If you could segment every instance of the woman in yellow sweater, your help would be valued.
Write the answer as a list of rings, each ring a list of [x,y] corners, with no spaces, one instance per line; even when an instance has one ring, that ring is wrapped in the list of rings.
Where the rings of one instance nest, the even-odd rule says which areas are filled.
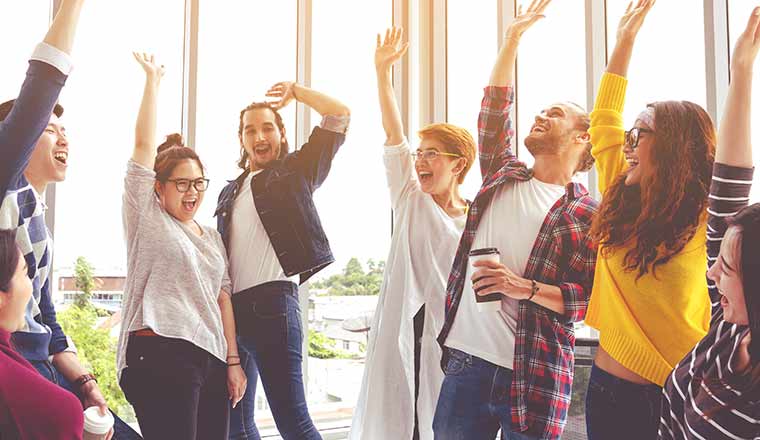
[[[659,420],[662,388],[670,371],[707,332],[710,318],[710,305],[705,274],[707,201],[715,150],[715,130],[708,114],[698,105],[683,101],[654,102],[644,109],[629,132],[624,131],[622,117],[627,81],[626,76],[635,38],[655,0],[639,0],[635,6],[629,6],[618,27],[616,45],[601,83],[591,120],[590,132],[603,200],[591,231],[600,244],[592,294],[585,322],[600,331],[600,345],[591,374],[586,404],[588,436],[591,440],[656,438]]]

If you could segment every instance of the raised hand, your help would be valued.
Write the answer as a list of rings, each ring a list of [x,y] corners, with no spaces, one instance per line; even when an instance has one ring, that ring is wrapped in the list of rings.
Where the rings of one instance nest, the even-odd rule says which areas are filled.
[[[403,35],[403,28],[394,28],[386,30],[385,39],[381,41],[381,35],[377,33],[377,44],[375,54],[375,65],[378,72],[387,72],[395,62],[399,60],[407,51],[409,46],[409,42],[400,45]]]
[[[275,98],[275,100],[270,103],[275,110],[278,110],[288,105],[292,100],[297,99],[295,92],[295,88],[297,87],[297,83],[290,81],[286,81],[282,82],[279,82],[272,86],[266,93],[266,97]]]
[[[634,7],[634,1],[630,2],[625,12],[618,25],[617,34],[617,41],[630,40],[634,40],[642,25],[646,16],[656,2],[656,0],[637,0]]]
[[[133,55],[136,60],[141,66],[145,72],[147,77],[154,79],[160,80],[163,76],[165,72],[165,66],[156,64],[155,60],[155,56],[152,54],[133,52]]]
[[[731,71],[747,71],[751,72],[760,47],[760,7],[756,7],[753,11],[748,21],[746,28],[739,37],[735,45],[731,58]]]
[[[517,14],[507,30],[505,36],[508,39],[519,39],[523,33],[539,20],[545,18],[544,11],[552,0],[533,0],[527,9],[527,11],[523,13],[522,6],[521,4],[518,8]]]

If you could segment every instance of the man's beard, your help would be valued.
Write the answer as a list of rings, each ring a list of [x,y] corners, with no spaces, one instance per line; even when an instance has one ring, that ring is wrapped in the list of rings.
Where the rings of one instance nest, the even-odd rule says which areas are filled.
[[[535,156],[543,154],[555,154],[559,149],[560,144],[556,138],[552,138],[550,139],[546,137],[542,139],[534,139],[529,136],[525,139],[524,143],[530,154],[535,157]]]

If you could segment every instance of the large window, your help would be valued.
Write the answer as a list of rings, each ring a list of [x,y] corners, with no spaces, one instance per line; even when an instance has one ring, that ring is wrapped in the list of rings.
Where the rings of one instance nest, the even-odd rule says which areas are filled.
[[[0,41],[4,42],[0,45],[3,62],[0,71],[0,102],[15,98],[24,79],[28,61],[36,44],[43,40],[49,24],[50,10],[51,6],[49,0],[34,0],[30,1],[16,2],[5,1],[1,3],[0,18]]]
[[[446,52],[447,68],[447,122],[463,127],[468,129],[477,143],[478,136],[477,123],[484,87],[488,85],[491,70],[497,54],[499,38],[497,28],[497,1],[485,1],[475,2],[463,0],[448,0],[446,13],[447,21],[447,48]],[[474,198],[482,183],[478,161],[476,160],[462,186],[462,195],[470,200]]]
[[[517,102],[518,119],[517,130],[518,137],[517,150],[521,159],[531,166],[533,159],[524,144],[524,140],[535,120],[535,116],[554,103],[563,102],[572,102],[586,108],[586,94],[585,2],[581,0],[566,0],[552,3],[545,12],[546,18],[539,21],[525,33],[519,46],[517,71],[518,79]]]
[[[753,8],[757,6],[757,3],[749,0],[729,0],[729,37],[731,50],[733,48],[738,38],[744,30]],[[760,73],[756,67],[753,79],[754,80],[752,98],[753,106],[752,111],[754,116],[760,114]],[[752,129],[752,142],[753,146],[755,163],[757,164],[760,159],[760,131],[757,124],[753,122]],[[751,201],[756,202],[760,201],[760,173],[756,173],[755,180],[751,194]]]
[[[627,91],[624,118],[626,127],[633,126],[637,114],[645,108],[647,103],[665,100],[688,100],[703,106],[706,106],[704,10],[703,2],[690,2],[687,8],[682,2],[660,1],[651,10],[638,36],[631,61],[628,75],[629,83]],[[608,56],[615,46],[617,25],[630,0],[607,0],[607,20]]]
[[[132,51],[154,52],[167,71],[161,86],[158,134],[180,132],[182,97],[182,64],[184,0],[135,0],[127,2],[89,2],[83,10],[74,51],[76,66],[62,94],[61,102],[65,109],[63,120],[68,132],[70,155],[66,182],[56,186],[56,268],[72,267],[77,256],[85,256],[99,271],[124,270],[126,257],[122,228],[121,207],[126,164],[134,146],[134,126],[143,89],[145,75],[132,56]]]
[[[295,81],[296,75],[297,6],[296,0],[283,0],[275,2],[259,0],[227,2],[202,0],[200,4],[199,35],[196,148],[207,169],[211,182],[206,198],[199,214],[202,221],[211,224],[215,221],[212,217],[219,193],[228,180],[235,178],[241,171],[236,164],[240,156],[240,144],[238,136],[240,111],[252,102],[271,100],[264,95],[271,85],[281,81]],[[296,147],[295,104],[291,103],[289,107],[280,110],[286,126],[286,135],[292,149]]]

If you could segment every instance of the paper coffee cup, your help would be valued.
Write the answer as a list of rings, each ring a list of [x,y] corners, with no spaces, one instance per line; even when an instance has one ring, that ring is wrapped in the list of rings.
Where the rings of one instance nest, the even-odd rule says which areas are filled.
[[[104,440],[114,424],[114,419],[110,411],[107,411],[105,416],[102,416],[98,407],[94,406],[87,408],[84,412],[84,427],[83,440]]]
[[[469,254],[468,264],[470,265],[470,273],[473,274],[483,267],[474,267],[473,264],[478,261],[490,261],[498,263],[500,262],[500,254],[497,248],[483,248],[471,250]],[[479,295],[475,291],[476,306],[479,312],[496,311],[501,310],[501,300],[502,294],[497,292],[483,296]],[[473,280],[473,285],[476,281],[478,280]]]

